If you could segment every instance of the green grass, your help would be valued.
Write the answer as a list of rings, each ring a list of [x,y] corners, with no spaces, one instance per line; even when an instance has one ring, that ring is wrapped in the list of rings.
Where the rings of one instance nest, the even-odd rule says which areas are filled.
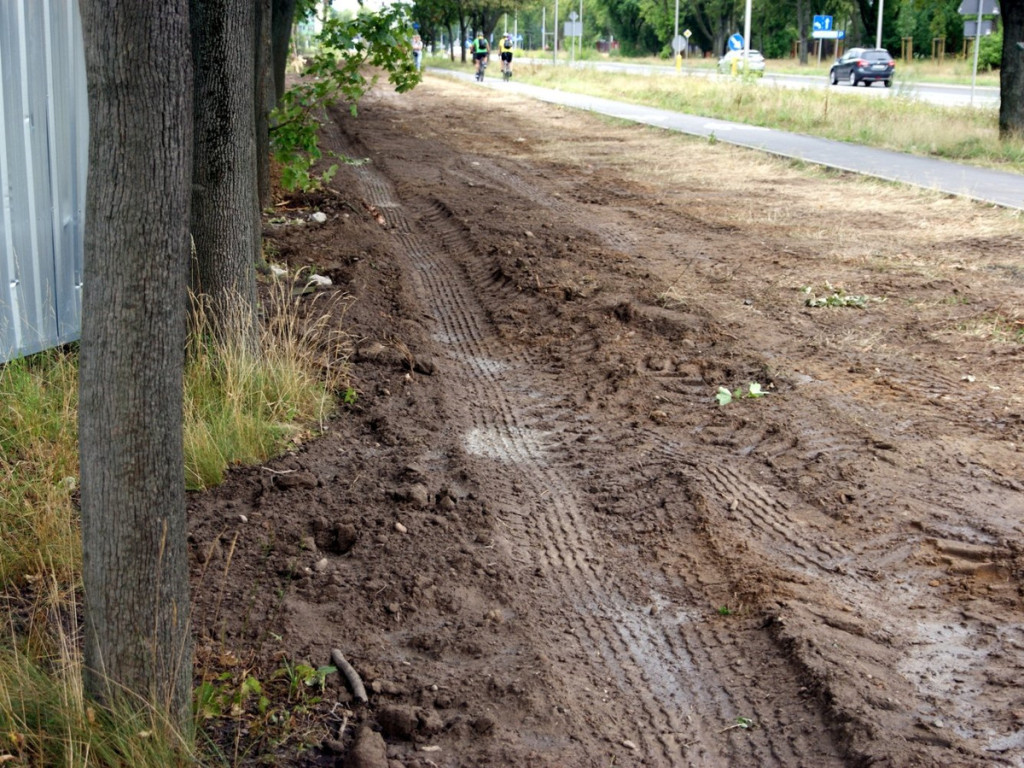
[[[942,107],[915,100],[910,85],[896,83],[896,98],[866,100],[862,97],[833,90],[794,89],[763,83],[752,84],[727,78],[710,78],[625,75],[564,68],[520,67],[516,79],[541,86],[600,96],[682,112],[917,154],[1024,172],[1024,140],[999,141],[996,110],[965,107]]]
[[[77,571],[80,560],[79,535],[71,501],[78,477],[77,441],[77,349],[67,348],[53,350],[10,362],[0,370],[0,581],[7,583],[38,572],[44,562],[64,580]]]
[[[277,453],[288,440],[301,435],[310,423],[321,423],[332,407],[335,379],[327,383],[320,379],[321,372],[309,353],[323,342],[332,345],[344,344],[344,337],[332,339],[325,325],[329,314],[317,315],[311,323],[301,321],[298,301],[291,299],[291,281],[276,281],[271,300],[265,308],[268,318],[258,356],[243,346],[215,346],[202,326],[201,311],[199,331],[194,334],[185,376],[185,443],[187,488],[200,489],[221,483],[225,470],[233,464],[255,465]]]
[[[49,631],[49,652],[41,648],[7,647],[0,649],[0,762],[8,761],[13,766],[39,768],[58,766],[90,768],[147,768],[192,766],[198,764],[187,741],[166,726],[151,708],[130,706],[124,700],[106,709],[93,705],[82,695],[81,658],[74,642],[76,631],[72,612],[71,627]],[[58,598],[49,600],[51,619],[56,612],[54,606],[62,602],[73,611],[74,603]],[[43,591],[56,586],[43,584]]]
[[[81,573],[80,534],[74,500],[78,475],[77,438],[78,349],[74,346],[45,352],[0,366],[0,578],[6,586],[0,597],[9,622],[0,638],[0,765],[89,768],[186,766],[196,763],[184,741],[162,725],[153,710],[123,703],[108,711],[83,700],[76,599]],[[228,466],[263,462],[318,428],[336,401],[335,392],[346,391],[348,338],[332,321],[339,315],[311,299],[293,298],[294,283],[285,279],[275,283],[264,306],[260,355],[198,340],[208,339],[201,313],[197,313],[185,376],[185,441],[187,486],[200,489],[219,482]]]

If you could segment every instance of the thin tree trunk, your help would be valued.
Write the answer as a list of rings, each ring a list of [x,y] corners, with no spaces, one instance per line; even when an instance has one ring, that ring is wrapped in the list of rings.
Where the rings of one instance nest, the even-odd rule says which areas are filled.
[[[808,65],[808,51],[807,26],[808,5],[807,0],[797,0],[797,20],[799,40],[798,45],[798,49],[799,61],[801,65]]]
[[[999,127],[1000,137],[1004,139],[1015,136],[1024,137],[1024,50],[1017,46],[1024,45],[1024,0],[1002,0],[1000,6],[1003,29],[1003,44],[1000,75],[1000,94]]]
[[[182,420],[185,319],[192,164],[192,83],[187,0],[139,3],[135,0],[81,0],[87,73],[90,129],[80,370],[79,435],[85,612],[85,692],[105,702],[130,693],[163,709],[179,732],[190,733],[192,660],[190,636]]]
[[[279,103],[286,89],[285,79],[289,45],[295,14],[296,0],[273,0],[271,38],[273,62],[273,73],[275,92],[275,104]]]
[[[191,223],[196,250],[192,280],[193,291],[202,298],[214,332],[224,340],[231,340],[255,349],[255,267],[260,257],[260,219],[258,202],[254,90],[256,11],[253,0],[190,0],[193,58],[195,69],[195,148]]]
[[[261,209],[269,204],[271,195],[270,176],[269,113],[277,101],[273,81],[271,43],[271,30],[272,0],[256,0],[256,18],[254,86],[255,126],[257,170],[257,194],[258,204]]]

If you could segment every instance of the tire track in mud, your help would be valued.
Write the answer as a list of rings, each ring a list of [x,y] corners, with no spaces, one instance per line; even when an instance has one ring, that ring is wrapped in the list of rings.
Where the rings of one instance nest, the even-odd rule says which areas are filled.
[[[563,599],[582,631],[570,633],[577,643],[576,653],[597,691],[610,678],[618,691],[605,700],[612,719],[596,727],[619,726],[616,742],[632,741],[649,765],[841,765],[820,726],[808,733],[788,728],[761,728],[748,732],[737,727],[742,715],[766,723],[783,716],[750,695],[747,675],[733,673],[723,651],[727,633],[695,618],[667,597],[655,598],[669,607],[655,613],[635,601],[596,560],[614,555],[591,527],[573,477],[551,459],[558,446],[555,435],[535,429],[525,416],[535,405],[524,392],[524,380],[537,387],[527,359],[498,347],[477,292],[493,280],[485,265],[461,268],[458,263],[478,260],[467,232],[438,199],[416,208],[415,228],[387,182],[375,169],[364,166],[355,170],[368,202],[387,211],[392,236],[415,268],[414,280],[438,324],[437,339],[447,347],[454,374],[469,396],[460,407],[469,424],[463,449],[488,461],[493,486],[506,488],[501,502],[517,559],[535,566]],[[678,574],[664,576],[667,591],[680,592],[684,603],[699,604],[693,590]],[[795,706],[811,721],[815,716],[807,705],[794,700],[783,707],[790,713]],[[763,652],[771,652],[763,637],[759,639]]]
[[[563,198],[539,188],[514,172],[491,162],[475,164],[471,172],[460,168],[450,170],[451,175],[462,179],[464,183],[481,184],[481,179],[494,190],[500,192],[505,199],[511,193],[532,206],[540,205],[551,211],[556,211],[567,221],[572,221],[575,217],[575,211],[582,203],[570,204]],[[601,222],[592,227],[592,231],[600,237],[606,245],[630,254],[636,249],[637,239],[629,230],[610,222]]]
[[[857,552],[838,545],[829,534],[836,523],[769,481],[751,479],[726,453],[716,460],[649,431],[647,437],[663,460],[682,469],[689,491],[699,502],[724,551],[752,547],[759,554],[752,561],[768,564],[795,585],[794,594],[816,596],[799,607],[810,626],[804,632],[816,635],[815,625],[849,639],[850,648],[858,647],[884,673],[887,697],[865,694],[866,709],[853,715],[855,721],[874,707],[890,710],[898,705],[907,719],[909,741],[920,740],[925,748],[954,744],[981,765],[986,753],[1021,747],[1019,734],[993,729],[1007,698],[978,682],[991,675],[983,667],[1000,658],[1001,674],[1015,678],[1024,668],[1024,626],[988,617],[982,602],[975,602],[970,614],[942,601],[934,590],[948,567],[992,573],[1009,553],[980,530],[960,528],[957,540],[943,541],[922,533],[913,538],[882,532],[865,537]],[[881,579],[882,573],[900,573],[890,560],[895,555],[898,563],[917,560],[920,567],[934,561],[931,580],[927,585],[904,578]],[[811,676],[818,652],[798,647],[794,655],[808,663]],[[839,676],[847,675],[841,652],[827,660]],[[928,737],[915,729],[931,730],[933,722],[951,735]],[[949,505],[948,489],[938,489],[932,503]],[[838,719],[851,717],[841,704],[834,713]],[[830,675],[822,683],[827,690],[838,682]],[[923,487],[917,497],[926,505],[929,494]],[[878,512],[896,518],[896,511],[882,507]],[[751,557],[743,557],[743,567],[749,567]],[[865,640],[873,650],[865,652]]]

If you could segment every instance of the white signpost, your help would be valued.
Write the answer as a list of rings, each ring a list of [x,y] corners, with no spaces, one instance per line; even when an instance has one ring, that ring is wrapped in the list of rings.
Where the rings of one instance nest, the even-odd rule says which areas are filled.
[[[582,22],[578,21],[579,16],[575,11],[571,11],[568,15],[569,21],[564,22],[563,39],[568,38],[572,38],[571,43],[571,62],[574,62],[575,54],[575,38],[580,38],[582,43]]]
[[[958,10],[959,14],[963,16],[976,16],[976,24],[973,29],[974,49],[970,100],[969,105],[973,106],[973,102],[978,64],[980,42],[982,34],[989,34],[992,29],[991,21],[986,29],[983,15],[999,15],[1000,11],[997,0],[963,0]],[[967,24],[965,21],[964,36],[970,37]]]

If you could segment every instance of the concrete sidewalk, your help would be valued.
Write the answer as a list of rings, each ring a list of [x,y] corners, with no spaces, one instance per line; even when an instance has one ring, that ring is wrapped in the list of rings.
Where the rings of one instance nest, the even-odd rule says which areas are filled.
[[[601,98],[542,88],[512,81],[504,82],[498,77],[486,78],[482,87],[508,91],[535,99],[702,137],[714,136],[716,140],[806,162],[934,190],[1012,209],[1024,210],[1024,175],[975,167],[946,161],[747,125],[619,102]],[[440,69],[430,69],[432,74],[473,81],[472,75]]]

